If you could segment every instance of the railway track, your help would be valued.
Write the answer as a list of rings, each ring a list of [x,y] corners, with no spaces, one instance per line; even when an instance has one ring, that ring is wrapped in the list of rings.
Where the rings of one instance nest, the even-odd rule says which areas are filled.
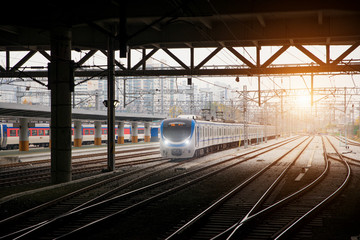
[[[23,235],[19,238],[43,238],[69,237],[78,234],[85,229],[125,214],[133,210],[141,208],[159,199],[179,191],[198,182],[210,177],[218,173],[226,170],[274,149],[286,144],[291,141],[284,142],[271,145],[264,148],[258,149],[233,157],[228,158],[222,161],[218,161],[203,167],[195,168],[194,170],[180,174],[150,183],[147,180],[146,184],[122,193],[118,193],[117,190],[111,190],[111,193],[104,193],[101,198],[76,207],[59,216],[54,217],[41,223],[38,223],[28,227],[29,231],[21,231]],[[4,235],[3,239],[15,236],[11,233],[7,233],[11,235]],[[238,158],[243,158],[248,155],[252,155],[239,161]]]
[[[292,163],[285,163],[282,171],[276,174],[276,178],[269,187],[262,190],[263,194],[257,197],[251,192],[251,188],[261,189],[261,185],[264,185],[264,179],[259,185],[254,181],[261,172],[256,173],[255,175],[239,185],[218,201],[196,216],[166,238],[167,239],[237,239],[241,238],[252,239],[278,239],[286,237],[297,227],[307,219],[343,189],[349,180],[350,174],[350,169],[344,160],[338,165],[345,165],[340,180],[337,173],[330,171],[329,163],[325,154],[325,166],[323,172],[308,184],[293,192],[280,200],[275,201],[273,195],[280,195],[281,189],[285,188],[283,178],[308,145],[309,143],[293,159]],[[334,185],[334,179],[337,179],[336,187],[329,189],[329,185]],[[275,161],[276,165],[281,165],[279,159]],[[323,143],[323,151],[326,153],[325,143]],[[271,171],[272,176],[277,171]],[[304,233],[305,236],[310,233]],[[248,196],[244,200],[244,196]]]
[[[37,166],[37,164],[44,164],[41,160],[40,163],[36,162],[35,166],[18,169],[19,166],[16,166],[17,169],[8,169],[0,172],[0,188],[5,187],[9,187],[31,183],[44,181],[48,181],[50,178],[50,166],[48,160],[46,166]],[[86,175],[96,172],[101,173],[104,168],[106,168],[106,164],[107,158],[102,156],[106,155],[106,153],[102,153],[101,156],[98,152],[98,154],[89,154],[77,157],[78,161],[72,163],[73,179],[77,179]],[[135,152],[140,151],[147,151],[143,152],[129,154],[123,154],[124,152],[118,152],[124,155],[115,157],[115,166],[116,168],[141,164],[164,160],[160,157],[155,157],[139,160],[127,160],[129,159],[141,157],[147,157],[159,154],[159,151],[149,151],[155,148],[148,148],[146,149],[136,150]],[[93,157],[99,157],[91,160],[80,160],[85,159]],[[134,152],[135,150],[130,151],[125,152]]]
[[[26,166],[30,166],[47,165],[45,164],[50,165],[51,160],[49,159],[45,159],[41,160],[38,160],[22,162],[13,163],[5,164],[0,165],[0,172],[7,171],[13,168],[17,168]],[[99,157],[103,156],[107,154],[105,150],[100,152],[90,154],[86,153],[87,154],[80,154],[73,156],[72,157],[73,163],[81,161],[86,163],[86,160],[81,160],[95,157]],[[147,148],[126,149],[115,151],[115,154],[131,153],[134,152],[139,151],[143,151],[156,150],[160,148],[156,147],[145,147]]]

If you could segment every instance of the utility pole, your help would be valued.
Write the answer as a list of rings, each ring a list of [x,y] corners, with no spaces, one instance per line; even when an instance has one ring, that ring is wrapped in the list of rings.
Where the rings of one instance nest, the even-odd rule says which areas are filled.
[[[360,130],[360,101],[359,103],[359,124],[358,122],[359,126],[358,130],[357,134],[359,138]]]
[[[264,107],[265,109],[265,118],[264,125],[265,123],[264,136],[264,140],[266,144],[267,142],[267,129],[268,119],[268,115],[267,102]]]
[[[345,133],[344,131],[345,143],[345,148],[348,148],[347,143],[347,115],[346,100],[346,87],[344,87],[344,129]]]
[[[276,105],[275,108],[275,129],[276,141],[278,138],[279,133],[278,124],[278,105]]]
[[[284,117],[283,102],[283,90],[281,93],[281,124],[280,135],[283,136],[283,131],[285,126],[284,123]]]
[[[165,113],[164,112],[164,83],[163,78],[160,78],[161,90],[161,114]]]
[[[248,146],[248,125],[247,116],[248,118],[247,109],[247,87],[245,84],[243,87],[243,108],[244,126],[244,148],[246,149]]]

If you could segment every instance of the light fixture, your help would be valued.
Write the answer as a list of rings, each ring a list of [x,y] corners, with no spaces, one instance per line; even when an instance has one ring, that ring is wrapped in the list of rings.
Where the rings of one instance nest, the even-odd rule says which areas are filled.
[[[120,102],[118,100],[114,100],[113,105],[115,108],[119,106]],[[108,100],[104,100],[103,103],[105,107],[108,107]]]

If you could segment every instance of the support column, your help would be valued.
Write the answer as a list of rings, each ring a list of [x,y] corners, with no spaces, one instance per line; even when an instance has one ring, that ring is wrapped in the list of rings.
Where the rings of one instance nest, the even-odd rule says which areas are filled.
[[[72,134],[71,107],[71,94],[74,85],[73,70],[71,59],[71,29],[65,26],[58,26],[51,29],[51,62],[49,65],[49,87],[51,90],[51,170],[51,180],[53,184],[68,182],[72,180],[71,158],[71,148],[72,142],[71,138]]]
[[[95,130],[94,141],[94,145],[101,145],[102,141],[102,133],[101,122],[99,121],[95,121]]]
[[[74,147],[81,147],[82,145],[82,141],[83,137],[82,132],[82,126],[81,121],[77,120],[75,121],[74,122]]]
[[[124,144],[124,127],[125,123],[124,122],[120,122],[118,126],[118,144]]]
[[[131,129],[132,143],[138,143],[138,124],[137,122],[133,122],[132,124],[131,122]]]
[[[108,105],[107,110],[108,122],[107,120],[108,128],[107,152],[108,154],[108,171],[115,171],[115,109],[114,105],[115,87],[115,71],[114,66],[115,62],[114,55],[115,51],[114,50],[114,39],[109,36],[108,39],[108,50],[107,63],[108,71],[107,88],[108,100],[107,98]]]
[[[145,122],[144,125],[144,141],[146,142],[150,142],[150,138],[151,134],[150,132],[151,128],[150,129],[150,124],[149,122]]]
[[[258,79],[258,105],[260,108],[261,104],[261,78],[259,74]],[[256,51],[256,57],[257,67],[260,68],[261,66],[260,57],[260,53],[261,47],[259,46],[257,46]]]
[[[20,118],[20,124],[19,129],[20,127],[19,134],[19,151],[29,151],[29,134],[28,119],[26,118]]]

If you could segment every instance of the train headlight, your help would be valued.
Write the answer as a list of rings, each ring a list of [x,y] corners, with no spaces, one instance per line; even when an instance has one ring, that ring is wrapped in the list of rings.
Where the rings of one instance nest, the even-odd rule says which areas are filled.
[[[190,140],[188,138],[184,143],[186,144],[184,145],[189,145],[190,144]]]
[[[168,145],[169,143],[169,141],[165,139],[164,141],[164,145]]]

